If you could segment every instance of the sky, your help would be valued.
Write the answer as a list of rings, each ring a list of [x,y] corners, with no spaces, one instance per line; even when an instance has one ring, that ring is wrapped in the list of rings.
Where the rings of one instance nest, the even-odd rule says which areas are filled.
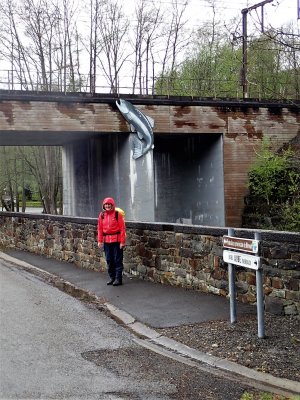
[[[179,5],[188,1],[188,5],[185,12],[185,17],[188,21],[186,27],[197,30],[199,27],[203,26],[203,22],[211,22],[213,17],[212,8],[210,4],[214,3],[216,8],[216,19],[222,21],[230,30],[230,21],[236,17],[240,19],[233,29],[237,34],[236,29],[238,29],[240,34],[242,33],[242,10],[261,3],[265,0],[177,0]],[[260,27],[262,10],[264,18],[264,28],[270,26],[274,28],[278,28],[291,22],[300,29],[300,20],[297,19],[298,13],[297,14],[298,1],[300,5],[300,0],[273,0],[272,2],[264,5],[264,7],[258,7],[254,10],[249,11],[247,21],[248,33],[251,34],[251,30],[257,32],[257,28]],[[134,13],[135,6],[138,0],[117,0],[124,2],[124,11],[130,15]],[[172,7],[172,0],[156,0],[156,4],[160,4],[167,9]],[[150,3],[154,0],[143,0]]]
[[[265,25],[269,24],[274,27],[278,27],[286,23],[291,21],[295,24],[298,22],[297,17],[297,6],[298,0],[272,0],[274,1],[263,6],[264,14],[264,19]],[[229,21],[234,16],[238,15],[242,18],[241,10],[260,3],[264,0],[215,0],[217,5],[218,14],[220,18]],[[189,11],[191,18],[190,22],[196,26],[204,19],[208,19],[211,12],[211,7],[209,7],[207,0],[190,0]],[[261,7],[248,13],[248,23],[261,21]],[[194,11],[199,10],[199,13]]]

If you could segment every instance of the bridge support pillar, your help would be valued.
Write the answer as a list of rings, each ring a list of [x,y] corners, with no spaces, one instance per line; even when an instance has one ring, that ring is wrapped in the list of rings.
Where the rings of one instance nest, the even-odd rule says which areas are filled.
[[[126,220],[155,222],[153,151],[149,151],[146,155],[136,160],[132,159],[132,144],[134,133],[127,136],[115,134],[107,135],[103,134],[88,140],[73,142],[63,147],[63,201],[64,215],[71,215],[81,217],[97,217],[101,208],[102,199],[109,196],[113,197],[118,205],[126,211]]]
[[[128,165],[126,169],[129,174],[129,180],[127,188],[127,193],[124,193],[122,200],[125,204],[128,217],[125,217],[129,220],[138,221],[145,221],[154,222],[155,220],[154,180],[153,150],[151,150],[143,156],[135,160],[132,157],[132,144],[135,134],[131,134],[129,138],[129,148],[126,150],[125,155]],[[125,159],[122,165],[126,165]]]

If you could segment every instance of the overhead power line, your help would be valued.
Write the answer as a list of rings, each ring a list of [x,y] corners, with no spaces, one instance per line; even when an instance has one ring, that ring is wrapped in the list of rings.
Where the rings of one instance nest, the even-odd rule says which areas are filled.
[[[248,89],[247,70],[247,66],[248,62],[247,57],[247,18],[248,12],[258,8],[259,7],[261,7],[262,18],[260,19],[262,20],[261,25],[263,30],[263,9],[264,5],[268,4],[273,2],[273,0],[266,0],[247,8],[243,9],[242,8],[241,14],[242,12],[242,25],[243,31],[242,35],[243,43],[243,50],[242,71],[241,77],[242,79],[243,93],[243,97],[244,99],[248,98]]]

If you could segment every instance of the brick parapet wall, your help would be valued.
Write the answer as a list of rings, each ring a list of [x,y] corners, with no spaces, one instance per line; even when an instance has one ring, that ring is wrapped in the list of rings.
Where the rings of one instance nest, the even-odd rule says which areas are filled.
[[[227,229],[214,227],[192,226],[173,224],[127,222],[127,244],[124,260],[125,271],[140,278],[224,296],[228,296],[228,285],[227,266],[222,259],[222,237],[228,233]],[[0,243],[3,248],[14,248],[72,263],[84,268],[99,270],[105,270],[106,264],[102,252],[98,249],[96,240],[97,220],[93,218],[78,218],[74,217],[0,212]],[[262,239],[262,248],[265,302],[266,310],[276,314],[300,314],[300,233],[268,231],[259,231]],[[237,297],[241,302],[252,303],[256,302],[256,276],[254,270],[236,267],[236,278]],[[255,230],[235,229],[237,237],[254,238]]]

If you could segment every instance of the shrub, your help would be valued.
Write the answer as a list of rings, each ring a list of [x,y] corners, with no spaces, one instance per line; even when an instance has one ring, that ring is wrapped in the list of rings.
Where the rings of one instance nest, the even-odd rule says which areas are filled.
[[[268,141],[263,141],[262,148],[255,163],[249,172],[249,193],[252,205],[252,211],[261,224],[260,228],[285,230],[296,231],[300,231],[300,171],[299,160],[291,148],[283,149],[278,152],[273,152]]]

